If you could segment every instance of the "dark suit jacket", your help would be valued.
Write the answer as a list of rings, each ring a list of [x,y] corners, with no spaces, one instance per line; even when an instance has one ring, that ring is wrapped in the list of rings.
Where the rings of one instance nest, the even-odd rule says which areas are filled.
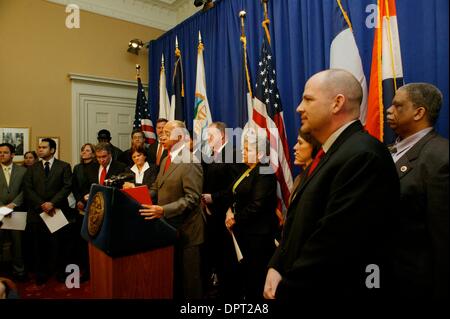
[[[90,188],[91,184],[89,180],[89,173],[93,166],[95,166],[95,162],[91,162],[87,164],[81,163],[76,165],[73,170],[72,183],[72,192],[77,202],[80,201],[84,201],[83,196],[90,193]],[[98,165],[97,168],[98,170]]]
[[[401,211],[396,240],[397,247],[396,256],[396,277],[400,278],[400,285],[404,288],[404,292],[412,296],[421,296],[448,297],[449,291],[449,204],[448,200],[449,182],[449,141],[433,131],[425,136],[397,161],[396,165],[401,187]]]
[[[105,179],[108,179],[115,175],[117,175],[124,172],[126,168],[125,164],[121,162],[112,160],[108,171],[107,172]],[[99,182],[99,166],[101,166],[97,163],[94,163],[93,165],[89,167],[88,172],[89,188],[93,183],[98,184]]]
[[[123,152],[122,150],[115,146],[110,143],[112,151],[112,156],[113,160],[118,160],[119,158]]]
[[[158,169],[156,165],[157,164],[149,164],[149,168],[144,172],[143,183],[139,184],[134,182],[137,186],[142,185],[146,185],[150,189],[153,184],[155,181],[158,174]],[[134,175],[136,174],[131,170],[132,169],[127,167],[125,171],[128,173],[132,173]]]
[[[228,143],[222,151],[214,156],[202,156],[202,164],[204,180],[203,185],[203,193],[211,194],[213,203],[208,206],[211,213],[221,219],[220,225],[224,227],[225,214],[232,203],[232,196],[231,189],[235,181],[248,167],[244,164],[236,162],[236,152],[232,149],[227,149]]]
[[[157,152],[158,148],[158,143],[155,142],[149,146],[149,149],[147,161],[150,163],[156,163]],[[164,159],[167,155],[167,150],[164,150],[161,156],[160,162],[161,161],[162,163],[162,159]]]
[[[179,235],[179,242],[182,247],[187,247],[201,244],[204,240],[204,220],[200,206],[200,199],[203,180],[201,164],[185,163],[187,162],[178,163],[172,162],[165,174],[164,169],[167,157],[161,162],[161,168],[152,189],[157,194],[157,204],[163,207],[164,211],[164,218],[173,226],[178,229]]]
[[[3,170],[0,164],[0,206],[9,205],[7,204],[13,203],[17,206],[21,206],[23,203],[23,180],[27,170],[25,167],[14,164],[13,163],[12,167],[9,185],[7,185]]]
[[[72,217],[67,198],[71,191],[72,172],[70,164],[57,159],[55,159],[52,166],[48,177],[46,177],[42,161],[37,162],[28,168],[24,181],[24,188],[25,198],[27,199],[30,211],[27,219],[32,222],[40,219],[39,215],[42,211],[40,206],[45,202],[51,202],[55,208],[61,209],[68,219]]]
[[[260,174],[261,165],[257,165],[239,184],[232,195],[233,201],[233,209],[236,223],[233,229],[238,237],[242,233],[256,235],[267,235],[274,234],[276,230],[278,221],[275,211],[277,203],[277,198],[276,194],[277,184],[276,176],[273,174]],[[241,176],[240,174],[237,178]]]
[[[307,298],[328,296],[332,297],[349,295],[360,296],[366,293],[382,293],[381,289],[366,289],[365,280],[368,275],[365,271],[368,264],[377,264],[381,269],[381,287],[385,288],[384,283],[388,273],[386,267],[387,251],[390,230],[389,226],[393,219],[399,198],[399,183],[394,164],[386,147],[363,130],[361,123],[357,121],[345,129],[331,147],[308,178],[303,178],[300,186],[293,196],[288,212],[281,242],[269,265],[281,273],[282,279],[276,290],[276,298],[283,300],[298,300],[299,296]]]

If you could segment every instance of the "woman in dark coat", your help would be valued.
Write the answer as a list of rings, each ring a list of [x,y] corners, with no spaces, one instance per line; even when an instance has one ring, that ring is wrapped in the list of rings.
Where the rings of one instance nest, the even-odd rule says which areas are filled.
[[[234,183],[231,190],[233,198],[233,206],[227,211],[225,225],[230,232],[229,242],[226,262],[225,297],[230,298],[244,298],[248,300],[262,299],[267,265],[275,249],[274,241],[278,223],[276,212],[277,198],[276,193],[277,185],[276,178],[270,166],[261,165],[261,160],[267,152],[267,140],[263,137],[254,136],[247,134],[244,141],[243,160],[248,168]],[[244,258],[238,263],[236,252],[233,246],[233,234]]]
[[[76,201],[76,208],[78,212],[75,224],[75,245],[77,253],[77,258],[80,265],[82,275],[81,277],[81,281],[85,281],[89,279],[89,259],[87,242],[81,238],[80,233],[84,217],[86,204],[85,195],[89,193],[91,184],[88,179],[88,171],[91,170],[93,165],[95,165],[95,158],[94,145],[87,143],[81,147],[80,158],[80,163],[76,165],[73,170],[72,181],[72,193]]]

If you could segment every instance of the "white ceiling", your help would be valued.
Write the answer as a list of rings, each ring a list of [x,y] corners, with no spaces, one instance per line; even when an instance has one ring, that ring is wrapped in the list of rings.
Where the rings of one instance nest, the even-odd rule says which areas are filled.
[[[195,13],[200,9],[195,7],[192,0],[47,0],[47,1],[64,5],[73,4],[77,5],[83,10],[115,18],[152,27],[166,31],[170,29]]]

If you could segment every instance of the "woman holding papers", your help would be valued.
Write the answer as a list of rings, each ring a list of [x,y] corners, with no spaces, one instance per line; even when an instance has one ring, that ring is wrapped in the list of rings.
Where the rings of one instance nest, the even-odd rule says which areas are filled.
[[[243,160],[248,168],[232,185],[233,206],[226,213],[225,225],[230,232],[229,242],[226,263],[225,293],[226,297],[252,299],[262,299],[266,267],[275,249],[274,237],[277,228],[276,203],[276,178],[270,166],[261,165],[262,161],[267,159],[268,140],[263,136],[249,133],[245,134],[243,153]],[[237,262],[240,257],[236,258],[240,249],[243,259]]]
[[[126,172],[134,174],[135,177],[133,182],[125,182],[122,188],[131,188],[136,186],[145,185],[150,188],[153,183],[156,179],[158,172],[157,166],[154,164],[149,164],[147,161],[147,154],[146,150],[142,147],[131,148],[131,156],[134,164],[131,168],[127,168]]]

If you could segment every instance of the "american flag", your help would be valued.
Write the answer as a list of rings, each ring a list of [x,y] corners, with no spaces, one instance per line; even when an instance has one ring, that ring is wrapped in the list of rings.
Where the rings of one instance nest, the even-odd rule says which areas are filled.
[[[138,76],[138,90],[136,103],[135,118],[133,126],[133,129],[140,129],[144,132],[145,138],[145,142],[148,144],[153,144],[156,140],[155,132],[153,124],[150,117],[150,112],[144,89],[140,78]]]
[[[270,140],[271,153],[270,158],[271,165],[276,175],[278,183],[277,192],[278,199],[277,214],[281,224],[283,220],[283,214],[286,210],[291,188],[293,186],[289,151],[285,129],[283,115],[283,110],[279,93],[276,82],[276,70],[275,72],[273,57],[267,36],[267,33],[264,36],[258,68],[257,79],[255,86],[253,105],[253,120],[256,125],[262,128],[266,129],[267,135]]]

